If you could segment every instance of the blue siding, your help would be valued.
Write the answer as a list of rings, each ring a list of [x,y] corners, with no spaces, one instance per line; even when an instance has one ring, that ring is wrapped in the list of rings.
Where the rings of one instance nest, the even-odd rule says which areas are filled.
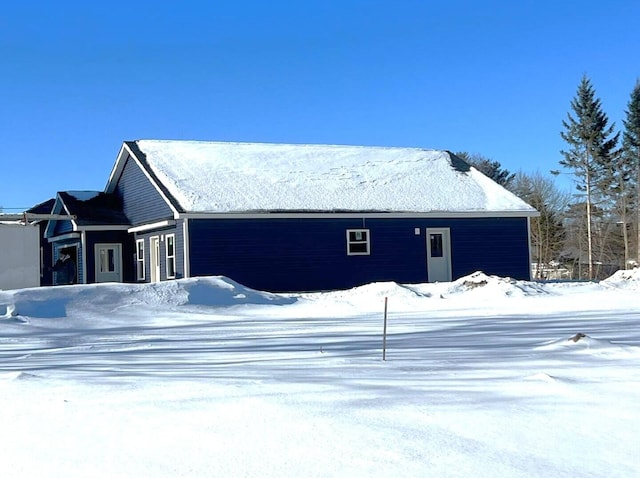
[[[55,225],[53,235],[54,236],[65,234],[71,232],[73,232],[73,225],[71,221],[65,220],[59,220],[54,223],[56,224]]]
[[[523,279],[529,279],[528,227],[526,218],[462,219],[355,219],[267,219],[191,220],[189,227],[191,265],[191,276],[224,275],[253,288],[275,291],[321,290],[347,288],[375,281],[394,281],[404,283],[427,282],[426,247],[425,228],[430,227],[447,227],[451,228],[452,273],[454,279],[478,270],[493,274]],[[346,249],[346,229],[368,228],[371,236],[371,254],[364,256],[348,256]],[[415,228],[420,228],[420,235],[415,235]]]
[[[167,280],[166,267],[166,235],[171,234],[175,234],[175,241],[176,279],[184,278],[184,236],[183,232],[182,221],[177,221],[175,226],[142,233],[135,234],[134,245],[136,240],[144,239],[145,271],[145,281],[149,282],[151,277],[150,268],[150,238],[156,236],[160,237],[160,280]]]
[[[134,226],[140,224],[151,223],[160,220],[173,217],[173,212],[134,160],[129,157],[126,161],[122,174],[117,183],[115,191],[122,199],[123,203],[123,211]]]
[[[135,281],[135,264],[133,238],[125,231],[90,231],[86,233],[86,259],[87,283],[95,283],[95,245],[104,243],[109,244],[120,244],[122,252],[122,273],[124,282],[131,282]]]

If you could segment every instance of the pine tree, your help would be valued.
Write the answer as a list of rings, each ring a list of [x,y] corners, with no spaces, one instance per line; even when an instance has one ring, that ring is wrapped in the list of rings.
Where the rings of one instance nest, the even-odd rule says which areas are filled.
[[[503,168],[500,162],[491,160],[480,154],[475,153],[470,155],[468,152],[457,152],[455,155],[467,162],[492,180],[506,188],[508,188],[515,176],[515,174]]]
[[[618,141],[619,134],[613,134],[614,124],[609,125],[608,117],[602,110],[600,101],[596,96],[590,80],[585,74],[582,79],[571,105],[575,117],[568,113],[567,120],[562,122],[565,131],[561,132],[561,137],[569,145],[569,149],[561,152],[564,158],[560,163],[564,167],[572,170],[577,179],[577,190],[585,192],[588,259],[588,275],[590,279],[594,277],[593,262],[592,209],[597,196],[599,183],[602,179],[604,170],[610,167],[612,156]]]
[[[628,163],[634,172],[636,186],[635,195],[636,218],[637,248],[636,263],[640,264],[640,79],[633,89],[626,113],[626,118],[623,123],[625,129],[623,135],[622,156],[624,161]]]

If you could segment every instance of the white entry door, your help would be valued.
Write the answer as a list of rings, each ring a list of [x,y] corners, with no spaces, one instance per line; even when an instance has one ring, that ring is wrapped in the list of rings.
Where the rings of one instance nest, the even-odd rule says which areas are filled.
[[[150,282],[158,282],[161,280],[160,267],[160,242],[158,236],[150,237]]]
[[[427,254],[427,270],[429,282],[446,282],[451,281],[451,259],[450,232],[450,228],[426,228]]]
[[[122,263],[121,244],[96,244],[95,247],[95,278],[96,282],[122,282]]]

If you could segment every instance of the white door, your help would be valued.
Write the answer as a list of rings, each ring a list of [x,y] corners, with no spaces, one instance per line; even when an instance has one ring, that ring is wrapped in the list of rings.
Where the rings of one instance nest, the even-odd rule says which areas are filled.
[[[122,282],[122,265],[121,244],[95,244],[95,262],[96,269],[95,278],[96,282]]]
[[[451,281],[451,259],[450,232],[450,228],[426,228],[427,254],[427,270],[429,282],[446,282]]]
[[[161,278],[160,269],[160,242],[158,236],[150,237],[150,282],[159,282]]]

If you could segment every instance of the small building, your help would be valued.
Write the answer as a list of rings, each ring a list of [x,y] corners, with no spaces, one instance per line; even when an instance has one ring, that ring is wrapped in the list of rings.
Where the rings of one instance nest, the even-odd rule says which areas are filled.
[[[53,248],[53,260],[60,247],[75,247],[79,282],[121,281],[148,282],[195,276],[224,275],[253,288],[272,291],[291,291],[341,289],[377,281],[409,283],[449,281],[476,271],[522,279],[530,279],[529,219],[538,214],[533,208],[450,152],[409,148],[139,140],[123,143],[104,191],[84,193],[58,193],[53,212],[74,215],[76,220],[51,220],[45,233]]]
[[[6,290],[40,286],[39,232],[38,228],[28,223],[2,221],[0,225],[0,247],[3,251],[0,255],[0,290]]]

